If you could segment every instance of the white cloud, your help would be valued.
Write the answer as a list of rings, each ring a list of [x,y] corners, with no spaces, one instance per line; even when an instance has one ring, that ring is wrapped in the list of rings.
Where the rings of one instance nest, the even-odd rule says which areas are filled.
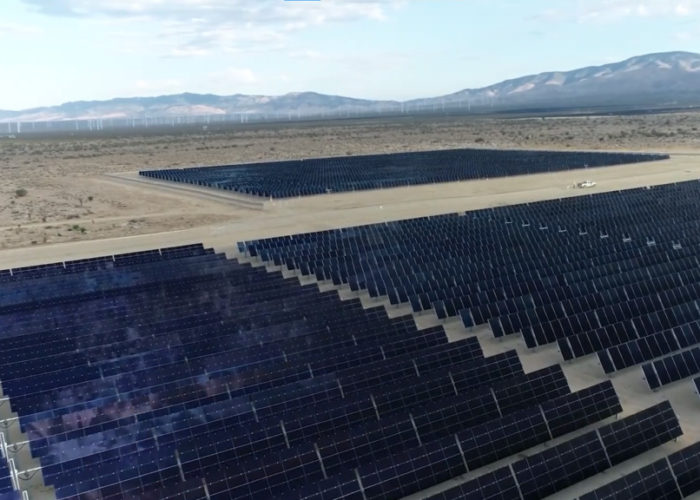
[[[205,56],[211,53],[207,50],[202,48],[190,47],[173,47],[170,52],[169,55],[173,57],[190,57]]]
[[[185,88],[182,81],[178,79],[165,79],[161,80],[139,80],[134,83],[133,88],[134,92],[133,95],[142,95],[144,91],[161,93],[176,92],[181,91]]]
[[[361,52],[348,52],[340,53],[324,51],[313,49],[306,49],[289,52],[289,56],[296,59],[317,62],[325,64],[334,64],[347,70],[352,72],[356,72],[361,68],[365,71],[369,70],[374,71],[384,71],[397,66],[410,63],[414,54],[398,51],[377,50],[371,55]]]
[[[222,83],[228,85],[251,85],[259,82],[258,78],[250,68],[241,68],[231,67],[219,72],[212,73],[210,77],[217,79]]]
[[[0,36],[34,36],[42,33],[42,29],[36,26],[14,23],[0,22]]]
[[[692,12],[691,8],[686,5],[682,3],[675,5],[675,13],[680,16],[689,16]]]
[[[22,0],[39,12],[50,15],[90,17],[108,16],[153,18],[157,20],[200,21],[235,21],[239,24],[252,23],[267,24],[291,23],[311,24],[358,19],[386,19],[386,9],[399,6],[402,2],[395,0],[325,0],[318,2],[288,2],[281,0],[171,0],[167,2],[156,0],[127,1],[123,0],[53,0],[49,2],[42,0]]]
[[[290,34],[315,26],[359,20],[384,21],[390,11],[399,8],[403,2],[399,0],[325,0],[318,2],[297,2],[276,0],[120,0],[22,0],[37,11],[46,15],[79,17],[88,20],[128,20],[133,23],[155,23],[159,29],[152,37],[153,42],[144,46],[157,48],[161,55],[172,57],[194,57],[208,55],[218,50],[228,53],[282,48]]]
[[[622,21],[627,19],[652,17],[659,18],[687,17],[700,11],[700,0],[686,0],[682,1],[662,0],[580,0],[574,8],[551,8],[543,11],[536,17],[551,21],[576,21],[582,23],[604,23]]]
[[[228,67],[223,69],[199,74],[192,74],[183,78],[149,79],[141,79],[132,83],[130,87],[119,90],[119,95],[129,97],[147,95],[158,95],[173,94],[191,91],[209,92],[226,95],[235,93],[254,92],[260,81],[259,77],[252,69],[245,67]]]

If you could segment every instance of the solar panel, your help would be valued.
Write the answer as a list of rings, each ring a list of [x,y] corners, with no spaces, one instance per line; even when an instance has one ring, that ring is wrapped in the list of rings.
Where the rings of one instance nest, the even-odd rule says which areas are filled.
[[[460,499],[471,500],[511,500],[517,498],[521,498],[518,486],[510,469],[506,468],[500,468],[495,471],[478,477],[472,480],[427,498],[430,500],[456,500]]]
[[[627,191],[613,195],[595,195],[596,204],[557,200],[557,208],[563,212],[560,223],[537,223],[537,227],[565,227],[569,209],[577,210],[576,216],[598,221],[608,208],[601,210],[602,214],[592,214],[605,203],[610,203],[617,222],[604,232],[611,237],[600,240],[601,249],[567,248],[566,259],[556,252],[540,257],[542,238],[573,239],[567,245],[580,245],[580,237],[566,232],[549,235],[540,231],[536,239],[525,231],[533,224],[512,224],[503,231],[501,220],[543,220],[540,216],[520,217],[521,212],[544,210],[555,202],[549,202],[471,212],[469,217],[443,216],[352,228],[353,248],[345,248],[344,240],[336,239],[336,232],[302,235],[305,250],[315,252],[316,245],[343,246],[346,257],[332,272],[340,272],[342,280],[383,293],[380,288],[391,290],[392,300],[401,301],[415,293],[416,308],[422,310],[438,303],[442,314],[448,314],[448,310],[462,310],[469,326],[473,320],[480,322],[488,315],[501,315],[498,322],[491,321],[495,334],[523,329],[512,322],[549,321],[524,331],[528,345],[535,346],[558,339],[562,330],[570,334],[580,331],[578,341],[563,343],[562,352],[578,356],[631,339],[628,332],[606,328],[593,334],[590,329],[606,322],[648,313],[648,318],[635,319],[630,325],[642,334],[653,333],[654,323],[659,321],[671,327],[683,316],[694,313],[687,305],[668,307],[662,314],[651,310],[661,305],[666,306],[692,296],[688,294],[698,277],[681,281],[673,273],[693,269],[691,250],[674,250],[672,255],[658,245],[650,247],[641,239],[638,246],[634,235],[658,229],[658,225],[641,230],[644,219],[638,207],[651,207],[648,198],[657,196],[670,201],[669,192],[688,194],[697,188],[693,182],[679,186]],[[378,249],[365,247],[365,235],[382,234],[382,251],[401,247],[407,254],[402,262],[379,254]],[[597,307],[596,314],[585,312],[556,325],[550,321],[560,313],[552,300],[559,300],[566,307],[577,307],[567,312]],[[284,254],[286,247],[296,245],[293,237],[282,240],[273,239],[247,243],[248,247],[270,243],[273,253]],[[621,211],[615,197],[638,197],[640,202],[635,213]],[[462,245],[446,247],[438,240],[421,236],[447,230],[445,241],[458,241],[469,247],[467,252]],[[377,268],[371,272],[353,276],[369,252],[369,258],[377,258]],[[524,242],[527,258],[510,253],[508,241],[512,237]],[[613,243],[612,236],[617,223],[632,224],[619,232],[629,237],[625,243]],[[595,266],[589,271],[576,268],[580,259],[591,259]],[[512,312],[530,300],[538,300],[535,310]],[[565,289],[572,295],[549,295],[549,291]],[[440,256],[437,262],[424,258],[427,253]],[[628,296],[624,304],[607,304]],[[493,216],[501,212],[509,212],[507,217]],[[565,242],[552,240],[553,248]],[[640,273],[640,264],[648,267],[646,272]],[[444,274],[445,269],[452,269],[451,274]]]
[[[595,432],[590,432],[534,455],[513,463],[512,467],[523,498],[543,498],[604,470],[609,467],[604,449]]]
[[[616,369],[615,365],[611,359],[608,350],[601,350],[597,353],[600,364],[603,368],[604,372],[607,374],[613,373]],[[567,340],[567,344],[568,342],[567,338],[562,340]]]
[[[551,439],[551,434],[546,422],[544,409],[534,403],[529,407],[502,417],[483,419],[476,425],[460,430],[454,435],[447,435],[423,444],[361,466],[362,484],[371,484],[373,492],[386,497],[396,497],[411,494],[450,478],[466,470],[473,470]],[[559,397],[556,406],[559,410],[556,418],[569,422],[570,428],[592,422],[596,415],[583,418],[577,414],[579,406],[574,403],[592,397],[595,391],[585,390]],[[418,425],[417,434],[423,435]],[[363,479],[365,473],[369,475],[368,480]],[[608,384],[600,384],[604,390]],[[465,427],[470,424],[465,420]]]
[[[579,500],[619,500],[635,498],[642,498],[668,500],[674,500],[683,498],[680,493],[673,474],[666,459],[661,459],[624,476],[580,497]]]
[[[582,480],[605,470],[625,459],[676,437],[680,431],[677,420],[668,402],[664,402],[650,408],[577,437],[517,461],[509,467],[504,467],[491,474],[497,474],[510,485],[508,478],[512,471],[518,491],[514,498],[541,498],[555,493]],[[479,478],[434,497],[437,498],[459,498],[460,494],[469,495],[473,498],[479,498]],[[483,476],[487,484],[491,482],[490,475]],[[632,437],[636,437],[638,443],[632,442]]]
[[[644,375],[650,388],[654,389],[691,376],[700,373],[700,347],[697,347],[668,356],[644,365],[643,366]]]
[[[366,498],[379,498],[383,497],[394,498],[403,496],[416,492],[454,477],[466,472],[463,459],[459,448],[453,435],[410,450],[392,456],[382,460],[359,467],[358,471]]]
[[[506,414],[515,409],[523,407],[526,402],[530,404],[547,400],[568,394],[570,390],[562,369],[558,364],[533,372],[524,377],[520,381],[516,380],[505,384],[500,384],[494,387],[494,397],[498,402],[498,406],[502,414]]]
[[[420,438],[409,415],[385,418],[377,422],[343,433],[335,434],[326,438],[322,438],[317,442],[318,452],[327,474],[334,474],[346,469],[358,467],[360,464],[379,459],[388,455],[421,445]]]
[[[357,499],[362,498],[362,490],[358,481],[355,471],[347,471],[336,476],[314,482],[295,492],[297,498],[304,500]]]
[[[686,342],[691,341],[683,333],[682,327],[670,329],[624,343],[598,352],[599,359],[604,366],[606,373],[612,373],[653,359],[687,346]],[[692,335],[691,330],[687,334]],[[681,339],[681,345],[677,339]],[[698,335],[696,342],[700,339]]]
[[[534,408],[517,412],[511,415],[462,431],[457,434],[468,468],[472,470],[550,439],[546,423],[539,408]]]
[[[604,445],[611,464],[615,465],[652,448],[676,438],[682,434],[678,420],[669,402],[665,401],[618,421],[612,423],[599,429],[600,437]]]
[[[647,465],[580,497],[581,500],[599,500],[637,498],[679,499],[688,497],[700,491],[700,443],[695,443],[664,458]]]
[[[700,442],[698,442],[670,455],[668,461],[676,479],[681,492],[684,497],[688,497],[700,491]]]
[[[557,437],[572,431],[621,412],[622,408],[617,395],[611,382],[607,381],[582,390],[570,395],[555,398],[542,404],[542,410],[552,437]]]
[[[642,369],[644,377],[650,389],[654,390],[661,386],[658,375],[657,375],[653,364],[650,363],[642,365]]]

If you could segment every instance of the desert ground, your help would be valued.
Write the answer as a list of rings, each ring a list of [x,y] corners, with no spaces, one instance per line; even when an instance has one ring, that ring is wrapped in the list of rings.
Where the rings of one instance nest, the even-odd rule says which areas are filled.
[[[260,215],[253,210],[204,197],[183,196],[176,192],[123,182],[106,174],[152,169],[329,156],[469,147],[546,149],[623,150],[665,152],[682,155],[700,153],[700,112],[619,116],[538,117],[432,117],[337,121],[322,123],[249,125],[232,125],[209,129],[163,130],[135,133],[105,132],[91,135],[0,138],[0,169],[3,181],[0,185],[0,250],[75,241],[81,241],[156,233],[249,220]]]

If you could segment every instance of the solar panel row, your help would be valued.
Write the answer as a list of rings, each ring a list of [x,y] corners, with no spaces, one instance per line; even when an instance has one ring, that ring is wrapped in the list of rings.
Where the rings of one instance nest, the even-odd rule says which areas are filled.
[[[555,421],[570,417],[571,430],[612,415],[620,411],[619,403],[610,383],[606,382],[582,391],[555,398],[537,408],[517,412],[507,417],[499,418],[429,443],[358,468],[355,482],[346,474],[340,474],[316,485],[306,487],[294,492],[280,496],[292,498],[335,498],[340,490],[348,495],[361,494],[368,498],[396,498],[414,493],[466,472],[534,446],[568,431],[557,426]],[[573,408],[586,409],[580,412]]]
[[[579,500],[620,500],[632,498],[642,498],[672,500],[686,498],[700,491],[700,443],[696,443],[681,450],[634,471],[593,491],[581,496]]]
[[[31,266],[4,270],[0,271],[0,282],[9,283],[29,279],[43,278],[81,272],[89,270],[108,269],[133,263],[156,262],[160,260],[200,256],[206,254],[212,254],[214,250],[204,248],[202,244],[193,244],[152,250],[99,257]]]
[[[669,403],[664,401],[652,407],[520,460],[436,495],[430,498],[443,500],[450,499],[502,499],[511,498],[534,499],[542,498],[560,491],[582,480],[605,470],[621,462],[677,437],[682,433],[676,417]]]
[[[700,343],[700,322],[691,322],[675,328],[665,330],[602,350],[597,353],[600,361],[606,373],[612,373],[662,356]]]
[[[652,390],[657,389],[662,386],[700,373],[700,347],[694,347],[643,365],[642,367],[646,381]]]

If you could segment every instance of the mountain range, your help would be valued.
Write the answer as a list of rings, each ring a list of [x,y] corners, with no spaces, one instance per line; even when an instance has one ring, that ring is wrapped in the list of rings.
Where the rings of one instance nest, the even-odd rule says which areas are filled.
[[[460,111],[465,112],[559,110],[609,107],[646,109],[700,106],[700,54],[685,52],[666,52],[639,56],[615,63],[572,70],[549,72],[508,80],[483,88],[462,90],[448,95],[400,102],[369,100],[307,92],[290,93],[278,96],[236,94],[227,96],[187,93],[155,97],[121,98],[103,101],[81,101],[19,111],[0,111],[0,123],[50,123],[76,121],[124,123],[135,122],[165,123],[237,120],[246,121],[411,113]]]

